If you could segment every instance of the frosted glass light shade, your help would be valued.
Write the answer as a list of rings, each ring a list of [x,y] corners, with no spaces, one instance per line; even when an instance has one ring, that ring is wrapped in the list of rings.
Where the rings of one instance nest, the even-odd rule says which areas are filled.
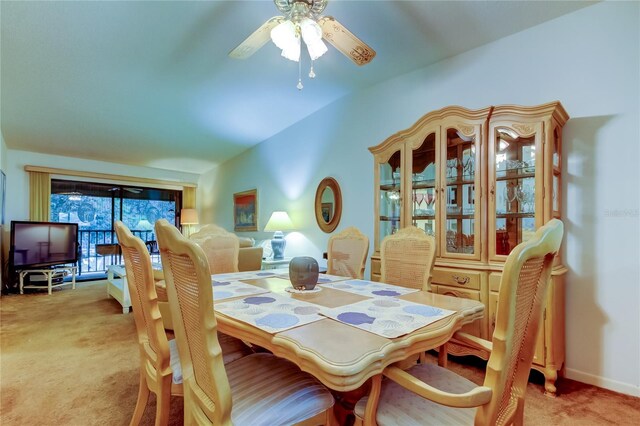
[[[279,24],[273,28],[270,34],[273,42],[278,48],[282,49],[282,56],[293,61],[299,61],[300,55],[300,38],[295,24],[291,21],[287,20]]]
[[[181,212],[180,223],[183,225],[190,225],[197,224],[199,223],[197,210],[195,209],[182,209]]]
[[[285,211],[276,211],[272,213],[272,214],[264,229],[267,232],[271,232],[289,230],[293,230],[293,225],[288,215]]]
[[[323,55],[328,50],[325,44],[322,40],[322,35],[323,35],[321,27],[314,21],[308,18],[304,18],[299,24],[303,40],[307,46],[311,59],[315,60]]]

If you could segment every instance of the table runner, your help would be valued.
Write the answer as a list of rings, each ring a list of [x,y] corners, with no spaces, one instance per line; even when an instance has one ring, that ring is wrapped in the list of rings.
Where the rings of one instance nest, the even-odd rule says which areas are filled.
[[[412,332],[418,329],[455,313],[456,312],[431,306],[410,302],[395,298],[375,298],[348,305],[330,309],[325,308],[321,310],[321,314],[338,321],[373,333],[384,337],[395,338]]]
[[[267,293],[256,296],[251,296],[231,301],[215,304],[215,311],[252,325],[270,333],[275,333],[323,319],[325,318],[319,314],[321,307],[295,299],[271,293]]]
[[[377,298],[378,297],[395,297],[419,291],[418,289],[408,288],[389,284],[363,280],[353,280],[349,280],[322,284],[320,286],[332,288],[369,297]]]
[[[269,290],[239,281],[218,281],[212,280],[214,301],[218,301],[241,296],[246,296],[265,293]]]

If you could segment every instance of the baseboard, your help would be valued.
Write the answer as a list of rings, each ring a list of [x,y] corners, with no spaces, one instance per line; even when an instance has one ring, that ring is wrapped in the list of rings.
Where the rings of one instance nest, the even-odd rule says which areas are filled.
[[[606,378],[581,371],[567,368],[565,370],[565,376],[570,379],[596,386],[617,392],[629,395],[636,397],[640,397],[640,386],[635,386],[631,384],[617,381]]]

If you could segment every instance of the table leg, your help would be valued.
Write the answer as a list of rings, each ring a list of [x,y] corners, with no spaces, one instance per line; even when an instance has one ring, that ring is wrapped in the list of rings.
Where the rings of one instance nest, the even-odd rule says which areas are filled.
[[[446,343],[442,345],[441,345],[438,350],[438,364],[440,367],[447,368],[448,360],[448,352],[447,343]]]
[[[364,426],[376,426],[376,418],[379,399],[381,391],[382,374],[378,374],[372,378],[372,385],[368,400],[366,406],[365,411]]]
[[[75,291],[76,285],[76,269],[75,267],[71,269],[72,273],[72,289],[74,289]]]
[[[23,282],[24,280],[24,272],[21,271],[19,274],[19,278],[20,286],[19,285],[20,294],[24,294],[23,288],[24,288]]]
[[[44,274],[47,276],[48,288],[48,294],[51,295],[52,293],[52,277],[53,273],[52,272],[48,272]]]

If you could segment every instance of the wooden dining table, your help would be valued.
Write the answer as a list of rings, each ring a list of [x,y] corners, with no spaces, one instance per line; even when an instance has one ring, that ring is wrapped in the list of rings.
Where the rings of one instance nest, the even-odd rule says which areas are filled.
[[[477,301],[436,294],[425,291],[419,291],[397,297],[400,299],[419,304],[454,311],[451,315],[404,335],[394,338],[387,338],[335,320],[327,318],[275,333],[269,332],[220,312],[216,306],[229,300],[213,301],[219,331],[271,351],[275,355],[295,363],[302,370],[311,374],[332,390],[346,392],[360,388],[369,378],[380,375],[386,367],[420,353],[443,345],[463,326],[479,319],[484,315],[484,305]],[[353,304],[368,299],[368,297],[324,286],[320,292],[295,294],[285,290],[292,285],[286,274],[244,280],[240,281],[265,289],[279,296],[295,299],[326,308],[331,308]]]

